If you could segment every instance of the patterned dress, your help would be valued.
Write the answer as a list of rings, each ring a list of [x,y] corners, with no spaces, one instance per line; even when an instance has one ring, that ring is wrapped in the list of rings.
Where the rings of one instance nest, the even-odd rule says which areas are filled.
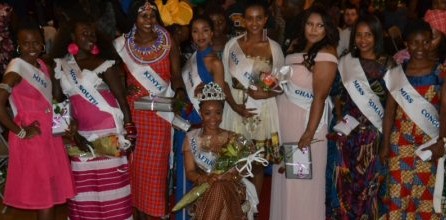
[[[327,200],[327,219],[358,219],[362,218],[375,219],[379,216],[378,211],[378,199],[377,195],[379,183],[383,178],[379,173],[379,163],[377,155],[382,135],[376,127],[365,117],[347,91],[338,77],[332,95],[336,96],[342,103],[342,115],[349,114],[360,122],[360,125],[347,136],[338,134],[334,132],[327,135],[329,139],[329,148],[333,148],[330,157],[335,157],[333,161],[327,164],[327,175],[332,175],[332,179],[337,181],[330,183],[335,185],[336,195],[329,194]],[[383,78],[387,68],[381,63],[374,60],[359,59],[361,67],[362,67],[368,80],[370,87],[379,98],[382,106],[385,106],[387,94],[385,84]],[[383,63],[387,62],[387,57],[382,58]],[[327,191],[331,187],[327,181]],[[336,123],[336,119],[332,123],[333,127]]]
[[[172,133],[172,129],[171,124],[164,119],[158,116],[155,111],[139,110],[135,109],[134,102],[141,97],[151,95],[145,88],[131,73],[127,71],[126,78],[127,78],[128,100],[130,106],[132,117],[137,129],[138,134],[136,142],[136,146],[131,163],[131,176],[132,198],[133,205],[139,210],[149,215],[160,217],[166,215],[167,201],[167,182],[169,167],[169,156],[172,145],[171,137]],[[125,63],[130,62],[136,62],[141,64],[148,65],[166,82],[170,81],[171,76],[170,74],[171,64],[169,59],[171,40],[169,35],[164,28],[160,27],[158,34],[163,35],[158,39],[164,39],[160,50],[153,53],[148,53],[146,57],[134,54],[130,47],[126,38],[125,52],[129,53],[133,60],[124,60]],[[117,48],[118,51],[123,48]]]
[[[246,214],[242,211],[242,206],[246,200],[245,187],[241,180],[234,181],[220,180],[213,183],[209,189],[192,205],[192,210],[197,220],[239,220],[246,219]],[[216,150],[214,141],[210,150],[205,147],[206,140],[201,137],[202,133],[202,129],[196,129],[187,133],[187,141],[189,141],[189,145],[185,145],[184,151],[190,151],[194,156],[197,172],[198,172],[204,175],[209,167],[199,165],[203,157],[205,157],[211,161],[215,162],[222,149],[230,139],[236,136],[236,133],[225,131],[218,137],[224,139],[223,143],[225,143]],[[215,141],[219,143],[223,141]]]
[[[441,217],[433,212],[433,194],[435,181],[436,165],[430,161],[423,162],[414,152],[418,146],[430,140],[430,137],[421,130],[398,105],[390,139],[390,143],[391,147],[389,155],[389,172],[388,188],[390,199],[388,219],[440,219]],[[411,75],[407,77],[412,86],[416,89],[421,96],[438,108],[440,103],[440,88],[443,82],[439,75],[440,71],[437,69],[428,75],[416,77]]]

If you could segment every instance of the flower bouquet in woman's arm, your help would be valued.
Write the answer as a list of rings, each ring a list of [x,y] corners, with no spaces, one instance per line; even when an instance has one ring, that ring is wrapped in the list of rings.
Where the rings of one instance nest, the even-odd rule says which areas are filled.
[[[255,146],[253,143],[242,136],[237,135],[232,137],[226,146],[222,150],[217,160],[216,160],[214,169],[212,173],[218,175],[224,179],[228,179],[226,175],[230,175],[237,171],[240,176],[245,177],[252,176],[251,170],[252,168],[252,162],[257,162],[265,166],[269,165],[265,159],[261,158],[259,154],[264,151],[263,149],[255,152]],[[172,210],[174,212],[178,211],[191,204],[204,194],[211,186],[211,183],[205,182],[197,186],[196,186],[189,192],[176,204]],[[238,180],[236,175],[234,180]]]

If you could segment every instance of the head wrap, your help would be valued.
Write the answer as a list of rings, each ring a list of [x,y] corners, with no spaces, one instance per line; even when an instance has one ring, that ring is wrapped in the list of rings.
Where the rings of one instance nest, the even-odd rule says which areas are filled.
[[[152,12],[150,11],[158,9],[156,7],[156,6],[148,1],[146,1],[145,4],[138,8],[138,14],[143,13],[141,12],[147,11]]]
[[[190,5],[187,3],[183,1],[177,0],[168,0],[165,5],[164,3],[163,5],[162,0],[156,0],[155,2],[159,10],[161,18],[164,24],[167,26],[175,24],[182,25],[188,25],[191,20],[193,15],[193,11]]]
[[[425,15],[424,18],[424,20],[430,24],[431,28],[435,29],[439,31],[444,35],[446,35],[446,11],[442,10],[428,10]]]

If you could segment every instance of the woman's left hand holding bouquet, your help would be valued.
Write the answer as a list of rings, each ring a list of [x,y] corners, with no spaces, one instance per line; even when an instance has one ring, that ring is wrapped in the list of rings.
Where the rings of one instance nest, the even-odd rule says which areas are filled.
[[[78,130],[77,121],[72,119],[70,122],[68,130],[66,130],[65,135],[69,140],[75,144],[77,148],[85,152],[90,152],[90,150],[87,145],[87,144],[91,144],[82,136],[78,133]]]

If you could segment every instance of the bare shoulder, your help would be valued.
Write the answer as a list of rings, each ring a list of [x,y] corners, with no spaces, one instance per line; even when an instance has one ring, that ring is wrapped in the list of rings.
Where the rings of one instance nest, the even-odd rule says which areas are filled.
[[[210,54],[206,57],[204,58],[206,59],[208,64],[209,64],[213,67],[218,67],[223,66],[222,62],[215,53],[212,53]]]
[[[323,48],[318,52],[326,53],[330,54],[336,57],[338,57],[337,54],[336,48],[332,46],[328,46]]]

